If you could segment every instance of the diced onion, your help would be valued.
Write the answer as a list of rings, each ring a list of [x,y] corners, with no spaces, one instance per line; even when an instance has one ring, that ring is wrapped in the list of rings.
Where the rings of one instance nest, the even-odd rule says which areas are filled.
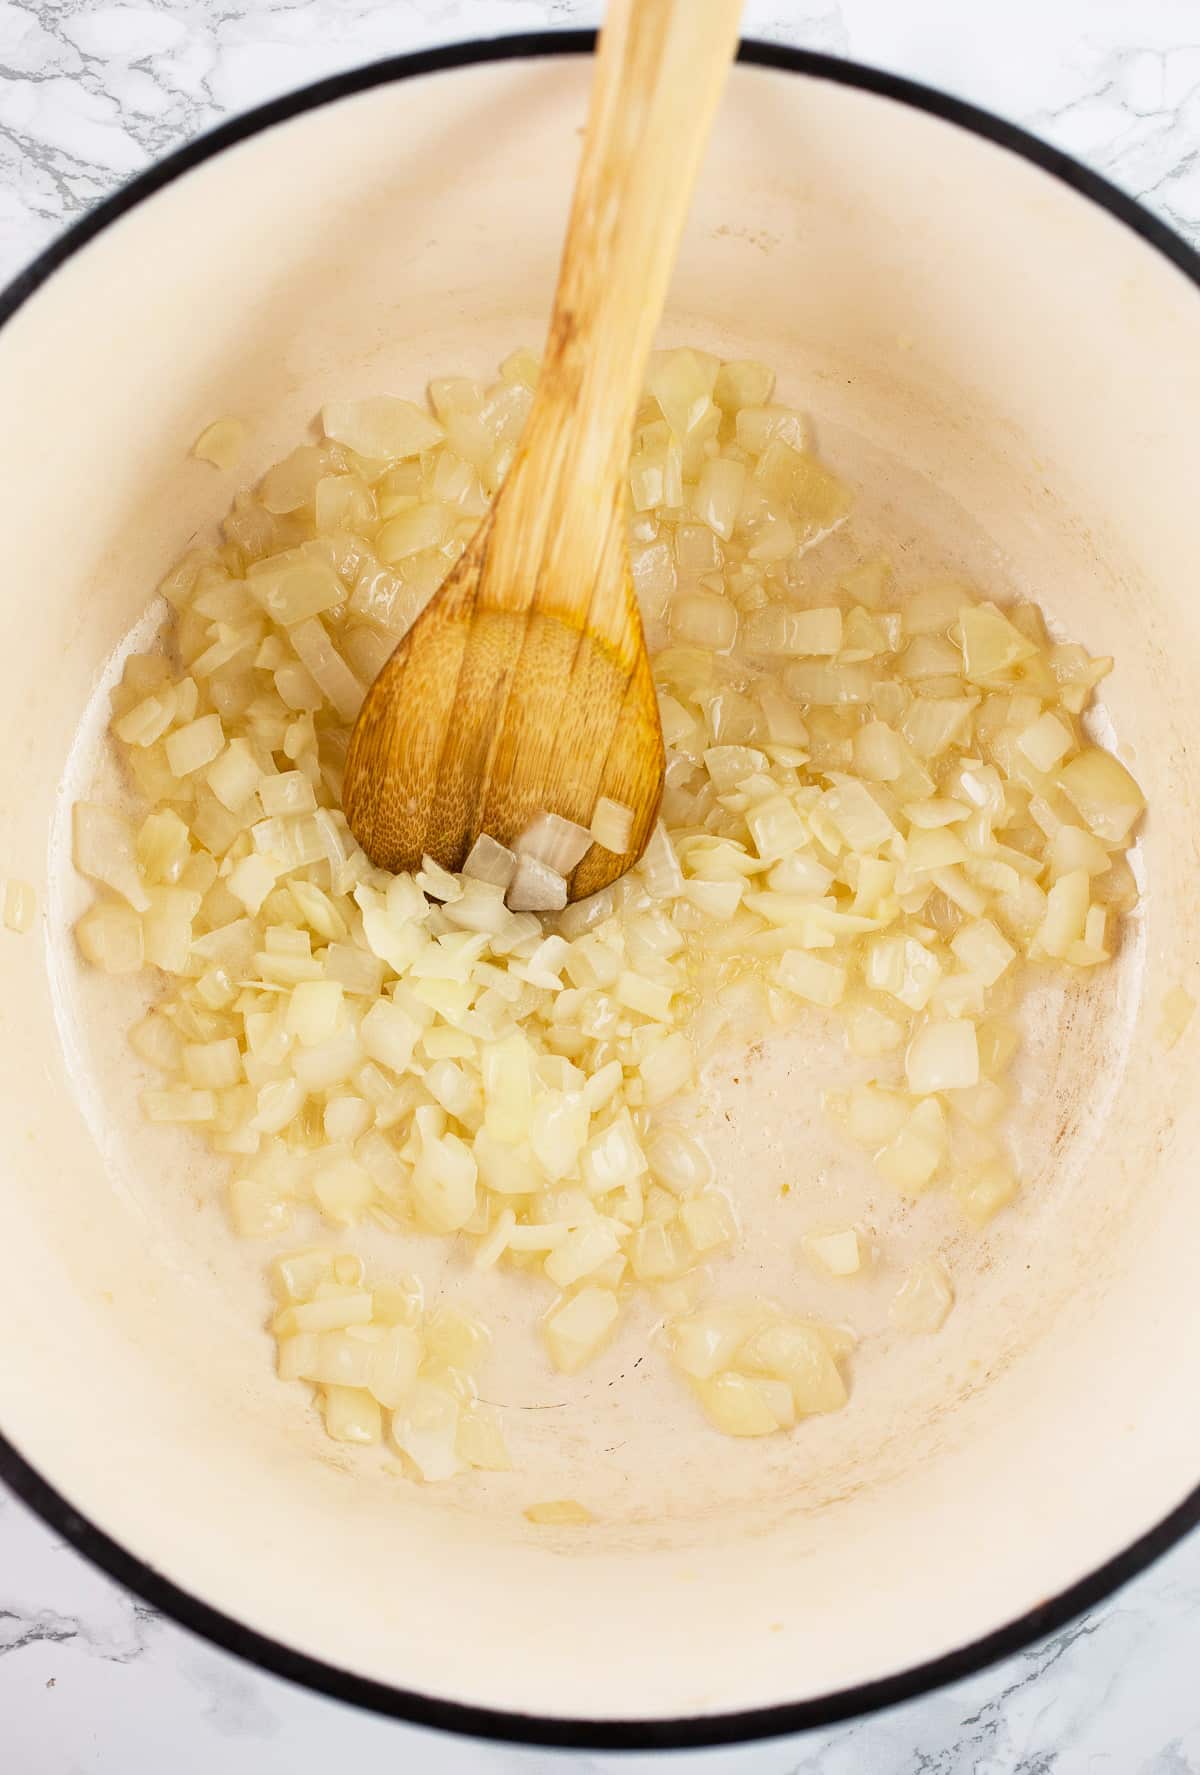
[[[733,537],[741,504],[746,471],[743,464],[728,458],[714,457],[706,460],[700,472],[695,495],[694,508],[699,519],[726,542]]]
[[[847,970],[839,964],[824,961],[804,950],[789,950],[780,959],[777,970],[777,979],[786,989],[809,1002],[828,1007],[837,1006],[844,995],[847,982]]]
[[[850,1091],[847,1107],[847,1131],[852,1139],[869,1149],[876,1149],[894,1137],[905,1123],[911,1105],[902,1093],[861,1082]]]
[[[975,1024],[965,1019],[948,1019],[943,1021],[927,1023],[915,1034],[909,1046],[905,1062],[908,1087],[915,1095],[925,1096],[947,1090],[970,1088],[979,1082],[979,1063]]]
[[[827,1329],[806,1322],[784,1319],[757,1331],[743,1346],[739,1356],[739,1365],[786,1381],[791,1390],[794,1407],[799,1415],[811,1415],[839,1409],[847,1397],[845,1384],[839,1371],[832,1339]]]
[[[984,603],[975,606],[963,606],[958,613],[958,624],[961,636],[965,674],[968,679],[986,682],[1008,676],[1014,667],[1036,654],[1037,646],[1026,637],[992,604]]]
[[[562,1373],[573,1374],[593,1357],[612,1332],[619,1313],[617,1298],[611,1290],[587,1285],[553,1309],[543,1325],[551,1360]]]
[[[518,857],[515,870],[506,897],[509,910],[521,912],[550,912],[562,910],[567,904],[567,885],[561,874],[533,855],[526,854]]]
[[[1124,843],[1145,807],[1145,800],[1135,780],[1112,754],[1099,748],[1086,748],[1059,770],[1058,783],[1094,835],[1106,843],[1117,845]]]
[[[515,854],[486,834],[481,834],[476,840],[463,866],[463,874],[495,886],[503,891],[508,889],[517,866],[517,859]]]
[[[953,1185],[953,1193],[967,1217],[978,1226],[984,1224],[1011,1201],[1017,1192],[1017,1181],[1010,1167],[1000,1160],[990,1160],[956,1178]]]
[[[1048,710],[1018,736],[1016,744],[1038,771],[1048,772],[1055,767],[1072,747],[1074,741],[1072,731],[1055,715]]]
[[[912,1196],[922,1194],[930,1185],[944,1158],[946,1145],[944,1116],[937,1098],[928,1097],[914,1108],[901,1128],[876,1156],[875,1165],[883,1178],[903,1195]]]
[[[198,437],[192,447],[192,455],[222,470],[229,470],[236,466],[241,456],[246,440],[246,426],[237,418],[222,418],[210,424]]]
[[[913,1267],[907,1275],[891,1304],[890,1317],[898,1329],[915,1334],[930,1334],[939,1330],[949,1313],[954,1301],[953,1289],[942,1265],[934,1259]]]
[[[282,566],[261,562],[246,581],[268,615],[277,623],[289,629],[344,602],[345,590],[340,579],[327,562],[301,557]]]
[[[738,616],[736,608],[719,592],[698,589],[681,594],[672,604],[671,621],[673,637],[681,642],[722,652],[732,647],[737,632]]]
[[[304,1216],[328,1237],[362,1226],[374,1252],[407,1231],[462,1242],[448,1274],[518,1269],[560,1293],[541,1324],[549,1361],[565,1377],[599,1356],[639,1287],[667,1323],[667,1353],[710,1422],[732,1435],[776,1434],[845,1403],[853,1334],[775,1306],[710,1298],[724,1256],[740,1237],[741,1178],[719,1172],[704,1144],[699,1069],[713,1055],[821,1016],[841,1021],[857,1067],[825,1109],[879,1179],[906,1198],[942,1187],[967,1223],[980,1226],[1019,1196],[1019,1177],[1003,1146],[1017,1027],[998,1007],[1016,993],[1026,956],[1080,971],[1106,964],[1138,892],[1126,851],[1145,803],[1124,764],[1080,737],[1108,661],[1052,639],[1035,604],[1000,610],[954,578],[931,578],[900,594],[885,557],[800,556],[846,518],[851,495],[817,456],[805,416],[775,401],[771,371],[689,350],[654,354],[629,463],[631,569],[650,645],[667,762],[660,815],[640,863],[603,891],[568,907],[568,881],[594,844],[623,862],[643,829],[637,809],[605,796],[579,822],[546,812],[511,847],[481,834],[459,874],[428,855],[414,873],[389,876],[360,851],[338,806],[352,723],[370,683],[463,552],[513,462],[539,371],[536,358],[517,352],[490,386],[462,376],[434,379],[428,407],[389,395],[331,402],[322,441],[301,443],[234,501],[217,547],[192,549],[161,583],[173,626],[163,645],[127,659],[111,699],[111,734],[142,807],[133,818],[85,801],[75,811],[75,860],[98,894],[75,928],[81,956],[113,974],[154,966],[156,1005],[131,1031],[147,1118],[200,1135],[228,1165],[228,1219],[242,1237],[278,1241]],[[446,1298],[429,1309],[415,1277],[371,1278],[359,1256],[320,1244],[273,1265],[280,1377],[307,1382],[331,1436],[347,1445],[388,1442],[408,1478],[428,1482],[512,1465],[498,1416],[475,1396],[487,1333]],[[866,1233],[804,1213],[797,1257],[827,1291],[874,1262]],[[920,1254],[892,1309],[898,1327],[933,1328],[953,1298],[936,1258]],[[33,920],[33,890],[6,883],[2,922],[19,931]],[[1193,1006],[1182,986],[1164,1007],[1163,1041],[1178,1040]],[[533,1520],[590,1520],[571,1501],[530,1507]]]
[[[698,1384],[697,1391],[705,1413],[714,1427],[731,1436],[752,1437],[771,1434],[781,1427],[780,1416],[756,1379],[734,1371],[728,1371]]]
[[[294,987],[289,998],[285,1028],[306,1047],[313,1047],[328,1039],[336,1032],[342,1013],[343,988],[338,981],[302,981]]]
[[[150,903],[138,865],[133,831],[128,822],[112,810],[92,803],[78,802],[73,807],[73,860],[76,868],[83,874],[110,887],[127,901],[136,913],[146,911]]]
[[[551,871],[562,877],[570,875],[593,842],[591,833],[584,827],[551,813],[542,813],[519,835],[515,845],[519,870],[520,859],[527,857],[538,860]],[[515,909],[545,910],[554,908],[528,907]]]
[[[633,809],[608,797],[601,797],[597,802],[593,814],[590,830],[593,841],[602,848],[621,856],[628,850],[632,835],[634,820]]]
[[[436,445],[443,437],[443,429],[426,411],[406,399],[378,397],[328,403],[321,412],[325,435],[347,445],[363,457],[391,461],[412,457]]]
[[[857,1274],[863,1265],[859,1235],[854,1227],[819,1233],[809,1233],[803,1241],[804,1249],[810,1260],[820,1271],[834,1277],[842,1278]]]
[[[105,973],[116,974],[137,971],[144,963],[144,946],[141,920],[131,908],[117,904],[100,902],[83,915],[75,927],[76,938],[85,959]]]
[[[356,717],[364,695],[363,688],[333,646],[320,620],[314,617],[299,623],[289,631],[291,642],[303,664],[342,720],[351,721]]]
[[[642,859],[642,872],[647,891],[654,899],[669,899],[682,892],[683,880],[677,857],[669,835],[661,821],[655,827]]]

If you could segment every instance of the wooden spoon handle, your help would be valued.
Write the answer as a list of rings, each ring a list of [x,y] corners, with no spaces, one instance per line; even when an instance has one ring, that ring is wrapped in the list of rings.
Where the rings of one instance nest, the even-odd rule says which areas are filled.
[[[611,0],[599,44],[588,124],[561,268],[546,363],[546,398],[573,404],[580,398],[599,423],[589,433],[604,469],[615,445],[622,468],[651,343],[661,316],[695,180],[738,37],[742,0]]]
[[[691,193],[737,39],[742,0],[610,0],[597,54],[587,129],[568,228],[544,366],[522,444],[501,501],[495,541],[513,570],[506,574],[509,585],[528,585],[530,604],[618,639],[629,624],[619,574],[604,571],[606,556],[621,544],[613,514],[623,515],[624,473],[649,350],[662,311]]]

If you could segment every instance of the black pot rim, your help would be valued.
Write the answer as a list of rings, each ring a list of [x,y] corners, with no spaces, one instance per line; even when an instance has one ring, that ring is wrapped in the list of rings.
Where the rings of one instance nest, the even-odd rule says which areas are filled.
[[[655,1720],[569,1719],[477,1707],[406,1690],[337,1668],[257,1632],[200,1600],[112,1539],[76,1509],[0,1434],[0,1479],[54,1530],[102,1571],[181,1625],[270,1673],[337,1700],[412,1724],[499,1742],[594,1751],[702,1748],[782,1736],[861,1717],[973,1675],[1067,1624],[1147,1568],[1200,1523],[1200,1484],[1159,1523],[1095,1571],[1002,1627],[954,1651],[898,1673],[810,1700],[724,1714]],[[590,53],[596,38],[591,31],[549,31],[470,41],[380,61],[321,81],[225,122],[156,163],[74,223],[0,293],[0,326],[4,325],[48,279],[94,237],[154,193],[231,146],[312,109],[384,84],[490,62]],[[1053,176],[1124,224],[1200,288],[1200,256],[1173,230],[1099,175],[1013,124],[943,92],[899,76],[827,55],[754,41],[742,41],[740,62],[815,77],[892,99],[984,138]]]

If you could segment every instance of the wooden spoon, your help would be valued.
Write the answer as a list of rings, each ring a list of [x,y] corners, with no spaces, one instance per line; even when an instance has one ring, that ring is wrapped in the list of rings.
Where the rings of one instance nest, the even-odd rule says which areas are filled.
[[[737,37],[741,0],[611,0],[598,49],[589,118],[544,362],[529,418],[508,475],[472,542],[370,688],[351,734],[342,799],[351,830],[373,862],[394,871],[416,869],[424,854],[457,871],[481,832],[510,846],[543,810],[587,826],[601,795],[627,806],[635,816],[628,850],[621,856],[592,845],[569,879],[570,898],[586,896],[616,879],[637,861],[652,831],[663,791],[664,753],[656,699],[629,567],[626,528],[626,463],[649,350],[663,305],[692,188]]]

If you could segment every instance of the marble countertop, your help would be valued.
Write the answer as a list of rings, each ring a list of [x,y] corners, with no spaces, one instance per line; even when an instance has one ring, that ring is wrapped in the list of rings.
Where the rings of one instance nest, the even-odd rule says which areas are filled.
[[[451,39],[596,22],[595,0],[0,0],[0,279],[7,280],[68,221],[150,160],[222,117],[345,66]],[[667,1765],[654,1757],[566,1757],[458,1742],[360,1714],[263,1675],[185,1633],[99,1575],[6,1494],[0,1494],[0,1772],[11,1775],[307,1775],[328,1765],[416,1770],[422,1775],[587,1775],[619,1768],[628,1775]],[[1200,0],[812,0],[747,0],[746,32],[890,67],[960,94],[1021,122],[1124,185],[1191,240],[1200,242]],[[1044,1643],[970,1681],[860,1723],[779,1744],[672,1759],[671,1766],[717,1775],[1191,1775],[1200,1771],[1200,1537],[1193,1538],[1107,1604]]]

